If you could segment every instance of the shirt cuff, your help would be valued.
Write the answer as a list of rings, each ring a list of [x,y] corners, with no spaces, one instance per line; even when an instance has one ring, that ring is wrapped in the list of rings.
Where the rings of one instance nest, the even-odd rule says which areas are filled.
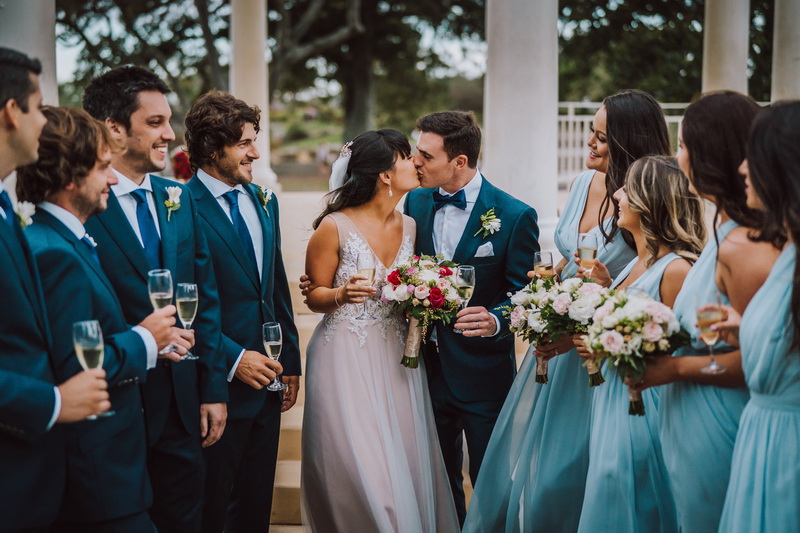
[[[48,432],[52,428],[56,421],[60,413],[61,407],[61,396],[58,387],[54,387],[55,399],[54,410],[46,429]]]
[[[150,331],[141,326],[137,325],[132,327],[132,331],[136,332],[141,338],[145,346],[146,350],[147,364],[146,368],[149,370],[156,367],[158,355],[158,347],[154,337]]]
[[[245,352],[245,350],[243,349],[236,360],[234,364],[227,377],[227,382],[231,382],[234,377],[235,373],[236,370],[241,359]]]
[[[495,322],[496,326],[495,332],[491,335],[481,336],[485,338],[490,338],[495,336],[499,333],[500,329],[500,322],[498,318],[495,314],[491,313],[488,313],[491,315]]]

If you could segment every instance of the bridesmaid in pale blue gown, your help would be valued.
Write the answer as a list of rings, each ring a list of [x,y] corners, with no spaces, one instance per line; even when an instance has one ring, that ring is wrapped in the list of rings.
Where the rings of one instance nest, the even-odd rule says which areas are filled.
[[[594,390],[586,488],[578,531],[589,533],[601,531],[625,532],[670,533],[678,531],[676,512],[658,437],[659,389],[649,389],[643,392],[645,416],[630,416],[627,387],[612,365],[603,364],[607,382]],[[610,285],[614,288],[642,291],[671,307],[705,239],[702,201],[690,192],[688,181],[673,158],[650,156],[639,160],[630,167],[625,184],[615,195],[619,205],[619,226],[633,234],[638,254]],[[604,265],[597,264],[597,279],[602,284],[609,279]],[[593,355],[577,340],[579,354],[587,357]]]
[[[714,346],[714,354],[727,371],[718,375],[705,375],[701,369],[709,363],[708,350],[695,326],[697,304],[715,302],[718,294],[722,303],[729,303],[741,313],[764,281],[777,255],[777,250],[768,243],[750,241],[749,235],[758,223],[758,213],[746,206],[744,179],[736,170],[744,157],[747,131],[760,108],[749,97],[727,91],[705,95],[687,108],[679,135],[678,160],[696,192],[715,205],[717,227],[701,256],[687,277],[674,308],[682,327],[692,335],[691,345],[677,351],[672,358],[657,358],[648,364],[642,387],[669,384],[662,388],[660,403],[660,438],[665,462],[673,491],[682,533],[709,533],[717,530],[729,476],[732,451],[740,414],[748,398],[741,367],[741,354],[723,341]]]
[[[535,383],[537,351],[529,350],[518,372],[492,434],[463,528],[464,532],[507,532],[544,533],[575,532],[578,527],[589,459],[589,436],[592,391],[586,371],[569,338],[540,348],[538,353],[548,356],[561,355],[549,362],[549,384]],[[571,260],[577,248],[578,232],[593,232],[602,238],[597,258],[605,263],[615,275],[636,255],[617,228],[616,211],[611,196],[622,184],[627,169],[637,158],[651,154],[669,155],[668,129],[661,108],[651,96],[640,91],[625,91],[606,98],[594,118],[587,167],[591,170],[580,175],[575,181],[556,230],[555,241],[564,258],[557,268],[562,279],[577,274],[577,265]]]
[[[756,119],[750,133],[746,161],[742,166],[749,179],[748,205],[764,210],[765,218],[760,229],[760,238],[777,243],[789,239],[765,283],[753,298],[741,320],[740,338],[743,368],[751,397],[742,414],[733,454],[732,471],[718,531],[728,533],[795,533],[800,531],[800,265],[797,246],[800,234],[800,100],[772,106]]]

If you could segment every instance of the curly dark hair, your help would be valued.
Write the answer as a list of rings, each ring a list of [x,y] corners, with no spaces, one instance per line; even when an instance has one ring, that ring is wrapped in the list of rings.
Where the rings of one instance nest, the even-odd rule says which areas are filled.
[[[139,107],[138,96],[140,92],[151,91],[166,94],[172,91],[157,75],[150,71],[136,66],[124,66],[110,71],[93,80],[85,90],[83,98],[83,107],[95,118],[102,121],[109,117],[129,130],[131,126],[130,117]]]
[[[260,109],[256,106],[251,106],[227,92],[213,90],[199,97],[192,105],[185,118],[185,140],[192,172],[213,163],[212,155],[221,153],[223,149],[236,143],[241,139],[245,124],[251,123],[257,134],[260,130]]]
[[[41,71],[41,63],[36,59],[31,58],[24,54],[10,48],[0,47],[0,106],[4,106],[8,100],[15,100],[20,109],[25,113],[29,111],[28,98],[36,90],[29,74],[39,75]]]
[[[467,157],[469,168],[476,168],[481,147],[481,131],[477,124],[474,113],[470,111],[444,111],[430,114],[419,118],[416,123],[416,128],[421,132],[433,133],[443,137],[443,145],[449,161],[462,154]]]
[[[47,119],[39,140],[39,158],[37,162],[17,168],[16,192],[19,200],[37,203],[47,200],[49,196],[64,189],[71,183],[79,184],[86,178],[97,162],[100,150],[107,147],[114,151],[121,150],[106,127],[83,110],[74,108],[45,106],[42,111]]]

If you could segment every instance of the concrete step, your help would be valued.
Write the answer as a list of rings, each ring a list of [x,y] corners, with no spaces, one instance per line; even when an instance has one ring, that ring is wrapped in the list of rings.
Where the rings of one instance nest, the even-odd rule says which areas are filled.
[[[304,407],[301,405],[296,405],[291,409],[281,415],[281,428],[278,455],[278,461],[301,461],[301,443],[303,412]]]
[[[300,460],[287,461],[281,460],[277,464],[270,524],[301,525],[300,499]]]

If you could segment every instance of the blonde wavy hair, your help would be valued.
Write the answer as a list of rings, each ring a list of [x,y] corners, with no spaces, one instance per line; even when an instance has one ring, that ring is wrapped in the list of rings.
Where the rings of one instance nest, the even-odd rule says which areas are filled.
[[[639,214],[649,256],[647,262],[648,268],[656,261],[660,247],[665,245],[669,250],[693,263],[696,261],[705,243],[707,234],[705,225],[702,200],[689,190],[689,182],[674,158],[663,156],[646,156],[634,162],[627,171],[625,182],[625,189],[630,207],[634,211]]]

